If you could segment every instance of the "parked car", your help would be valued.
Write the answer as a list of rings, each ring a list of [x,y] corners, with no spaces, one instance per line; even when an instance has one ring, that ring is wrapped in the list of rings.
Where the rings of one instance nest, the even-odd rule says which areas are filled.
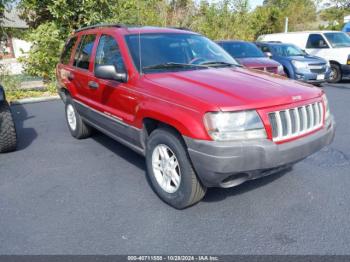
[[[333,31],[312,31],[310,32],[297,32],[273,34],[263,35],[258,38],[258,41],[277,41],[294,44],[308,53],[308,54],[320,57],[330,62],[331,72],[329,79],[330,82],[336,83],[341,81],[343,77],[350,77],[350,36],[343,32]]]
[[[12,116],[11,111],[9,104],[6,99],[4,88],[0,85],[0,153],[10,152],[15,150],[17,145],[17,138],[15,126]]]
[[[230,187],[288,168],[333,141],[335,126],[323,90],[278,77],[241,68],[222,48],[204,36],[193,32],[168,28],[140,27],[127,27],[120,25],[97,25],[78,30],[69,38],[57,67],[58,92],[65,104],[67,124],[72,136],[79,139],[89,137],[93,128],[97,129],[146,157],[147,175],[154,190],[162,200],[176,208],[184,208],[194,204],[202,199],[208,187]]]
[[[266,56],[263,52],[252,43],[244,41],[232,40],[227,40],[223,41],[217,41],[218,44],[223,48],[238,62],[246,67],[276,74],[285,75],[282,65]]]
[[[285,72],[289,78],[306,82],[314,84],[319,85],[326,81],[329,78],[331,71],[329,63],[325,60],[321,58],[315,56],[309,55],[307,53],[296,46],[291,44],[287,44],[276,42],[257,42],[256,44],[264,53],[272,58],[282,64]]]

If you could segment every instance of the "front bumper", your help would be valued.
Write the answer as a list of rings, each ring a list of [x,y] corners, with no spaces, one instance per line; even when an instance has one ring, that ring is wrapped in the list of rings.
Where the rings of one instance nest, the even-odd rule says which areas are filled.
[[[300,73],[298,71],[295,75],[295,79],[301,81],[312,84],[320,84],[325,82],[328,80],[330,75],[330,71],[328,69],[328,71],[321,73],[317,74],[319,73],[307,72],[308,73],[304,72]],[[319,79],[318,81],[317,76],[319,75],[324,75],[324,79]]]
[[[202,183],[208,187],[231,187],[252,179],[271,174],[289,167],[295,163],[318,151],[325,146],[332,142],[335,134],[335,125],[333,119],[328,126],[314,133],[293,141],[281,144],[277,144],[268,139],[260,140],[220,142],[218,141],[211,141],[197,140],[186,137],[184,138],[187,145],[189,154],[194,167]]]
[[[350,75],[350,65],[344,64],[346,65],[341,65],[342,75],[346,77],[349,77]]]

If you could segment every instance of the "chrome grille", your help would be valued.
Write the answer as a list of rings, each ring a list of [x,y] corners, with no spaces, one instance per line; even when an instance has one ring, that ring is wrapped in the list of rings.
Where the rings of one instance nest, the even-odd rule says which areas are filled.
[[[272,112],[268,114],[270,123],[272,130],[273,141],[279,141],[288,139],[302,135],[308,133],[321,127],[323,123],[323,106],[321,102],[317,102],[315,103],[306,105],[299,107]]]
[[[257,67],[252,69],[264,71],[266,72],[273,73],[277,74],[276,73],[278,72],[277,68],[278,69],[277,67]]]
[[[309,68],[312,73],[314,73],[321,74],[321,73],[325,74],[326,72],[326,64],[322,64],[324,63],[320,64],[309,64]]]

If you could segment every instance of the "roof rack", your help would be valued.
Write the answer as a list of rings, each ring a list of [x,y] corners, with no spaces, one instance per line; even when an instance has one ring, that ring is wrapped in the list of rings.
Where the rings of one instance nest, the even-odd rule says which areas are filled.
[[[117,24],[105,24],[101,23],[101,24],[92,25],[90,26],[82,27],[74,31],[75,33],[86,30],[91,29],[105,27],[110,27],[123,28],[127,28],[127,26],[123,24],[115,23]]]

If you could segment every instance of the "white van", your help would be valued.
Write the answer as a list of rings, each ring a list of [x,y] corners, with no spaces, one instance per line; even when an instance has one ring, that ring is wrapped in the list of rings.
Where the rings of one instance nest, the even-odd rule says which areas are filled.
[[[350,36],[341,31],[309,31],[307,32],[298,32],[282,33],[262,35],[258,39],[258,41],[268,42],[269,41],[276,41],[284,43],[289,43],[297,45],[308,53],[325,59],[329,61],[332,69],[329,80],[331,82],[337,82],[341,81],[342,77],[350,77]]]

